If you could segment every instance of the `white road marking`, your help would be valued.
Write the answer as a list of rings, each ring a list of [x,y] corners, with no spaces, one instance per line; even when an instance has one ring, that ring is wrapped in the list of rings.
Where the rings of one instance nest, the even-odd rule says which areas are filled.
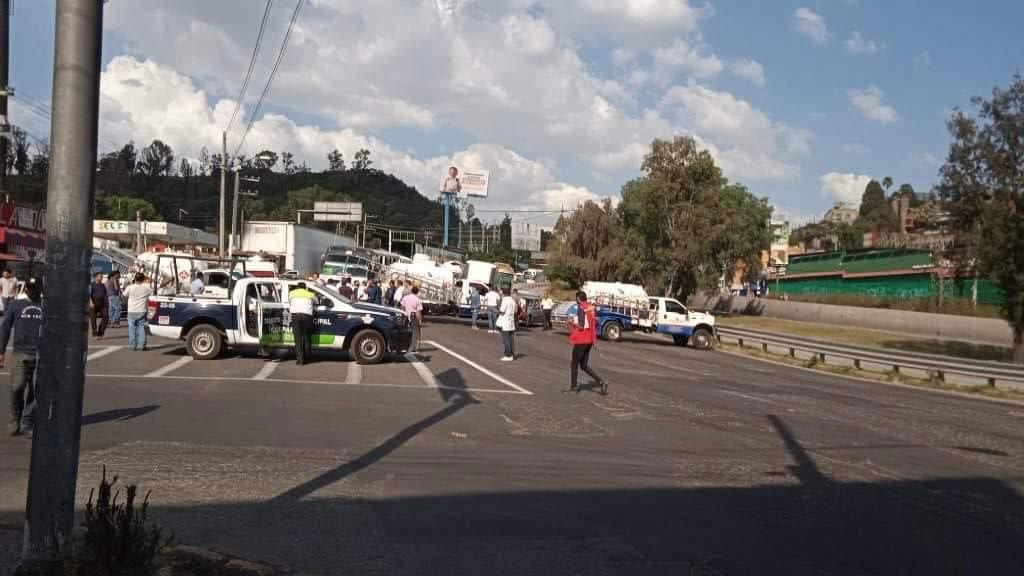
[[[719,389],[721,393],[735,396],[751,400],[768,403],[772,403],[772,401],[768,399],[763,398],[749,395],[738,392],[732,390],[724,389]]]
[[[434,341],[424,341],[424,343],[429,344],[448,354],[472,367],[495,380],[513,389],[519,393],[529,395],[533,395],[533,393],[519,386],[514,383],[471,360]]]
[[[194,360],[191,356],[185,356],[163,367],[144,375],[145,378],[157,378],[162,377],[188,364]]]
[[[426,385],[431,388],[439,388],[441,384],[426,365],[417,357],[415,353],[409,353],[405,354],[406,360],[413,366]]]
[[[90,353],[85,360],[90,361],[106,356],[115,352],[125,347],[123,346],[112,346]]]
[[[424,390],[423,384],[361,383],[351,384],[326,381],[268,378],[261,382],[274,383],[307,385],[342,386],[377,388],[390,388]],[[253,382],[251,377],[194,376],[180,376],[166,375],[160,377],[169,380],[198,381],[247,382]],[[520,395],[524,392],[510,389],[493,389],[453,387],[442,384],[438,389],[474,393],[513,394]],[[87,374],[87,378],[124,379],[139,378],[135,376],[122,374]]]
[[[345,385],[357,385],[361,383],[362,379],[362,366],[354,361],[348,362],[346,378],[344,382]]]
[[[275,360],[273,361],[267,361],[258,373],[251,378],[254,380],[266,380],[276,369],[280,363],[279,361]]]

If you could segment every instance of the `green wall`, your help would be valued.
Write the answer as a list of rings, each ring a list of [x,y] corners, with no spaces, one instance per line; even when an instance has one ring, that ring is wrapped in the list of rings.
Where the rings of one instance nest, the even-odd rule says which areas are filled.
[[[883,299],[905,299],[937,297],[939,290],[938,282],[934,282],[930,274],[907,274],[909,275],[847,278],[838,275],[812,278],[781,279],[778,288],[771,284],[771,289],[794,295],[865,295]],[[1000,305],[1004,303],[1005,297],[1001,290],[986,278],[978,281],[978,303]],[[973,285],[971,278],[958,281],[948,280],[945,286],[945,292],[948,297],[970,299]]]

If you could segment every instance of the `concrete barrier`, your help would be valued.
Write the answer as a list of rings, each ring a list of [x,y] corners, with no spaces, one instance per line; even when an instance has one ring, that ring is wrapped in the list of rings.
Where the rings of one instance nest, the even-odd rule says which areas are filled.
[[[849,326],[886,331],[915,337],[962,341],[1011,347],[1013,342],[1012,331],[1005,320],[896,310],[833,305],[769,299],[743,297],[736,295],[716,295],[696,294],[687,301],[691,308],[722,313],[750,315],[834,325],[838,327]]]

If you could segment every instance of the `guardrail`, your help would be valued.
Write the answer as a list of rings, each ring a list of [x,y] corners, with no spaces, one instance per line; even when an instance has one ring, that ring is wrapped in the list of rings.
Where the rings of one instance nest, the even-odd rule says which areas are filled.
[[[950,376],[959,376],[971,381],[984,380],[988,386],[1024,390],[1024,369],[1012,364],[956,359],[940,356],[889,351],[833,344],[798,337],[770,334],[764,332],[723,327],[717,327],[716,334],[718,341],[735,340],[741,348],[753,343],[759,344],[762,351],[769,352],[771,348],[788,350],[789,356],[796,358],[798,354],[811,355],[820,362],[827,363],[829,358],[842,359],[857,369],[863,369],[864,364],[885,367],[898,374],[907,371],[917,371],[926,374],[928,378],[946,382]]]

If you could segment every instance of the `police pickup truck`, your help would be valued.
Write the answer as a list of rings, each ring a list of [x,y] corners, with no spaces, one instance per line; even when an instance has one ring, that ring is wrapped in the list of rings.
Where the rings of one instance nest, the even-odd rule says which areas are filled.
[[[246,277],[235,281],[227,298],[217,294],[189,295],[187,289],[163,290],[148,301],[147,320],[151,334],[159,337],[184,340],[188,353],[197,360],[215,359],[227,347],[238,349],[293,348],[294,342],[290,321],[288,295],[300,281],[295,279]],[[312,345],[314,350],[348,351],[357,363],[374,364],[382,361],[391,353],[403,353],[408,349],[411,339],[411,327],[404,314],[394,308],[353,302],[334,292],[308,281],[307,288],[318,296],[314,309],[314,331]]]

